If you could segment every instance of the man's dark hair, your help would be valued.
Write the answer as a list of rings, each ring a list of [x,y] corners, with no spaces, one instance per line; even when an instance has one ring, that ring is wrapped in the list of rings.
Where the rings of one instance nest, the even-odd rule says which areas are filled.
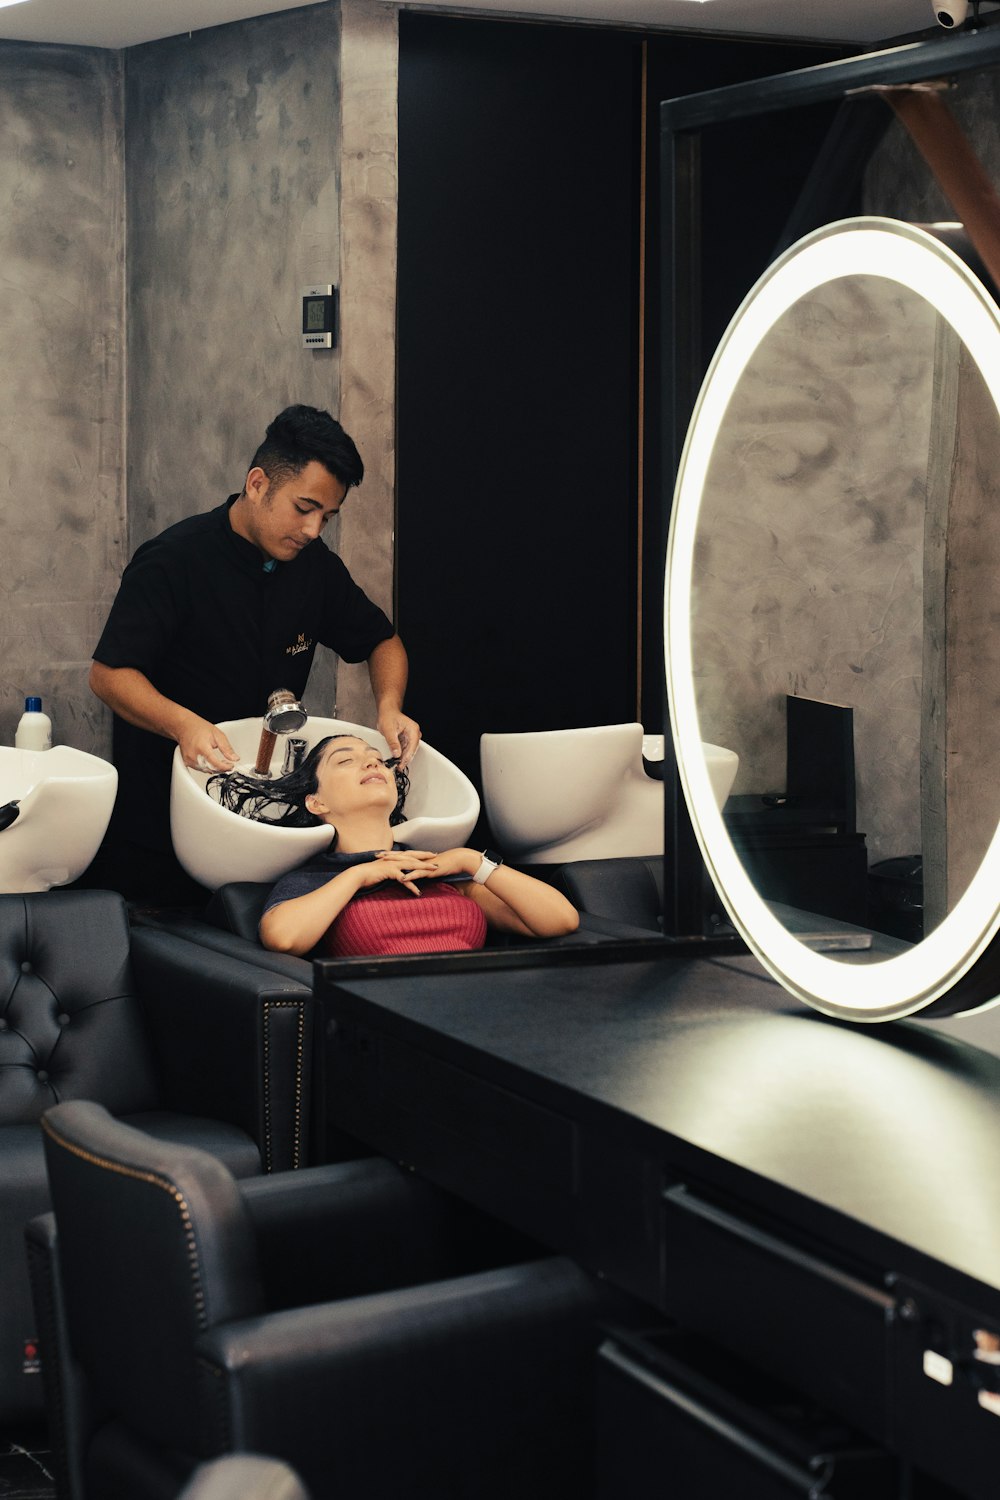
[[[255,453],[249,467],[262,467],[272,484],[279,484],[298,474],[311,460],[320,463],[348,489],[361,483],[364,473],[363,462],[353,441],[340,425],[328,412],[305,405],[293,405],[280,412],[267,428],[265,438]]]

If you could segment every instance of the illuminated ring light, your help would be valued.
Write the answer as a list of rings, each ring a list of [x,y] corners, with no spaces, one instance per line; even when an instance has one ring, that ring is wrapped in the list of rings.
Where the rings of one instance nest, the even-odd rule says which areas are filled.
[[[936,929],[906,953],[845,963],[809,948],[785,929],[758,894],[734,848],[713,794],[702,749],[695,694],[691,631],[693,564],[702,495],[717,435],[735,389],[762,340],[793,303],[828,282],[856,274],[887,278],[923,298],[949,323],[971,354],[995,403],[1000,407],[1000,311],[983,286],[954,253],[930,234],[900,221],[866,216],[832,224],[801,239],[769,268],[746,298],[723,337],[700,391],[682,454],[674,496],[667,557],[664,617],[667,684],[672,729],[681,783],[704,860],[735,927],[764,966],[796,997],[826,1014],[854,1021],[885,1021],[913,1014],[954,1014],[983,1006],[1000,998],[1000,943],[993,947],[1000,925],[1000,829],[996,830],[982,863],[961,898]]]

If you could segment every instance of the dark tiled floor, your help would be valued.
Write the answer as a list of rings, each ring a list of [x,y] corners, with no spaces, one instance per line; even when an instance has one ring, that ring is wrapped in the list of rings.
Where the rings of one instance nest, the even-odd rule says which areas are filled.
[[[47,1440],[42,1434],[26,1433],[17,1436],[7,1433],[0,1433],[0,1500],[54,1500],[56,1491],[52,1476]]]

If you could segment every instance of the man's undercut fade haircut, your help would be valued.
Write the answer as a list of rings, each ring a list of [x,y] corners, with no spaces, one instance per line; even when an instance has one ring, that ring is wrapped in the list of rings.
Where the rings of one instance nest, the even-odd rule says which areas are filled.
[[[328,412],[305,405],[293,405],[280,412],[267,428],[265,438],[253,456],[250,468],[260,467],[273,484],[281,484],[298,474],[311,461],[318,462],[348,489],[360,485],[364,474],[363,462],[353,441],[340,425]]]

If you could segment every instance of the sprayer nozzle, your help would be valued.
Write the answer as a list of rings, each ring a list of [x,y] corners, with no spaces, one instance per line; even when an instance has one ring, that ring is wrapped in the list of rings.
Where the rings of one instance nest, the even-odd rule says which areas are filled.
[[[258,774],[264,775],[268,772],[277,734],[289,734],[301,728],[308,718],[308,712],[289,689],[277,689],[269,695],[267,707],[264,715],[261,735],[255,767]]]

